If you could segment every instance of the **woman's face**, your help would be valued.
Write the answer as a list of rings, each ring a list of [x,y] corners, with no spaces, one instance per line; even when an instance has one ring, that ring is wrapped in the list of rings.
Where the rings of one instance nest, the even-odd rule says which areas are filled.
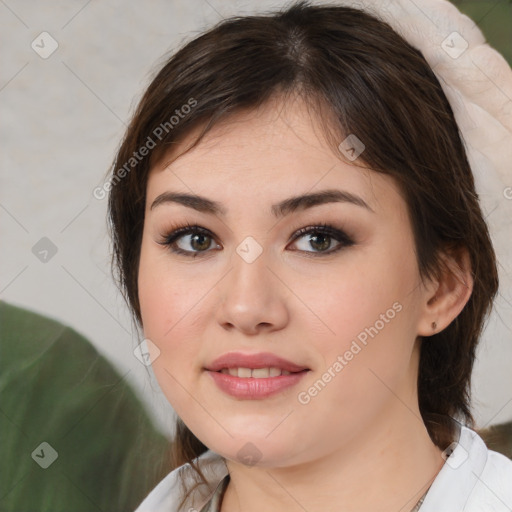
[[[147,201],[138,280],[143,327],[152,355],[154,372],[165,395],[181,419],[206,446],[230,460],[276,467],[306,462],[344,448],[404,421],[416,421],[417,338],[426,292],[420,280],[406,205],[391,177],[345,163],[328,148],[302,102],[268,106],[255,113],[241,115],[215,127],[197,147],[169,164],[170,154],[151,170],[147,188]],[[201,227],[172,238],[173,231],[188,225]],[[172,200],[171,193],[195,198]],[[272,356],[294,364],[293,369]],[[327,190],[334,192],[330,195],[316,196]],[[217,366],[213,362],[226,355]]]

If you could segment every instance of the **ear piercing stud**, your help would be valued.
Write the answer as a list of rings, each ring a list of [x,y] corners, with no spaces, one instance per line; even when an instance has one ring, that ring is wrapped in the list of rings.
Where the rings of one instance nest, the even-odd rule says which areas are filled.
[[[431,326],[434,332],[437,328],[437,324],[436,322],[432,322]]]

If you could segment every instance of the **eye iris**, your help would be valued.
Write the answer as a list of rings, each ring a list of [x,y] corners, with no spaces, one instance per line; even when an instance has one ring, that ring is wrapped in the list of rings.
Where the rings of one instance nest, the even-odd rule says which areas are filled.
[[[315,249],[322,250],[328,249],[330,244],[330,236],[326,234],[313,234],[315,235],[310,235],[310,242]],[[318,239],[319,239],[323,242],[318,243]],[[315,248],[315,244],[319,244],[316,246]]]
[[[191,238],[191,244],[194,249],[199,251],[203,250],[208,249],[208,248],[210,244],[209,238],[207,235],[201,234],[193,234]],[[199,239],[202,243],[200,242],[198,246],[195,242]]]

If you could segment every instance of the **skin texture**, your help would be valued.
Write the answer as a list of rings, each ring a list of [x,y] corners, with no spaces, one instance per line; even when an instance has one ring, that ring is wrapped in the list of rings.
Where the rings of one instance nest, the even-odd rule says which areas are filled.
[[[434,320],[441,331],[462,309],[471,292],[471,278],[465,258],[453,264],[460,276],[421,281],[405,202],[391,177],[345,163],[326,144],[318,126],[300,99],[283,104],[269,103],[259,110],[238,115],[215,127],[198,147],[179,157],[194,133],[152,168],[147,186],[147,204],[139,270],[139,291],[144,333],[160,351],[152,366],[162,389],[177,414],[203,443],[226,458],[231,477],[222,506],[222,511],[296,510],[409,511],[428,487],[444,463],[440,449],[431,442],[418,410],[416,386],[421,336],[431,335]],[[217,357],[232,350],[247,353],[270,352],[311,369],[298,385],[263,400],[236,399],[221,392],[203,368]],[[320,205],[277,218],[271,213],[271,205],[289,197],[328,189],[339,189],[361,197],[373,211],[354,204],[339,202]],[[298,400],[349,348],[359,334],[380,320],[384,325],[351,360],[306,404]],[[203,195],[222,204],[227,215],[211,215],[173,202],[150,208],[157,195],[170,191]],[[159,242],[173,229],[189,222],[210,230],[214,238],[192,243],[190,234],[182,236],[178,246],[191,252],[202,252],[195,258],[173,253]],[[340,245],[334,238],[312,245],[308,234],[292,239],[296,229],[327,223],[344,231],[355,241],[330,254],[321,254]],[[249,264],[235,250],[250,235],[264,251]],[[241,463],[239,452],[249,442],[256,447],[259,459],[252,467]],[[394,318],[385,313],[396,304]]]

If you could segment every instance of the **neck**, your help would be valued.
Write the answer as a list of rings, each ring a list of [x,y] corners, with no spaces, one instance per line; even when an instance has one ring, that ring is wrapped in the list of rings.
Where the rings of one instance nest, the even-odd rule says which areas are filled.
[[[440,450],[431,440],[421,418],[417,405],[404,403],[394,399],[381,415],[347,443],[337,447],[329,454],[296,466],[275,468],[249,467],[227,460],[230,479],[222,504],[221,512],[254,512],[264,510],[269,512],[287,510],[291,512],[342,510],[354,512],[364,512],[376,510],[383,512],[410,511],[432,483],[444,463]]]

